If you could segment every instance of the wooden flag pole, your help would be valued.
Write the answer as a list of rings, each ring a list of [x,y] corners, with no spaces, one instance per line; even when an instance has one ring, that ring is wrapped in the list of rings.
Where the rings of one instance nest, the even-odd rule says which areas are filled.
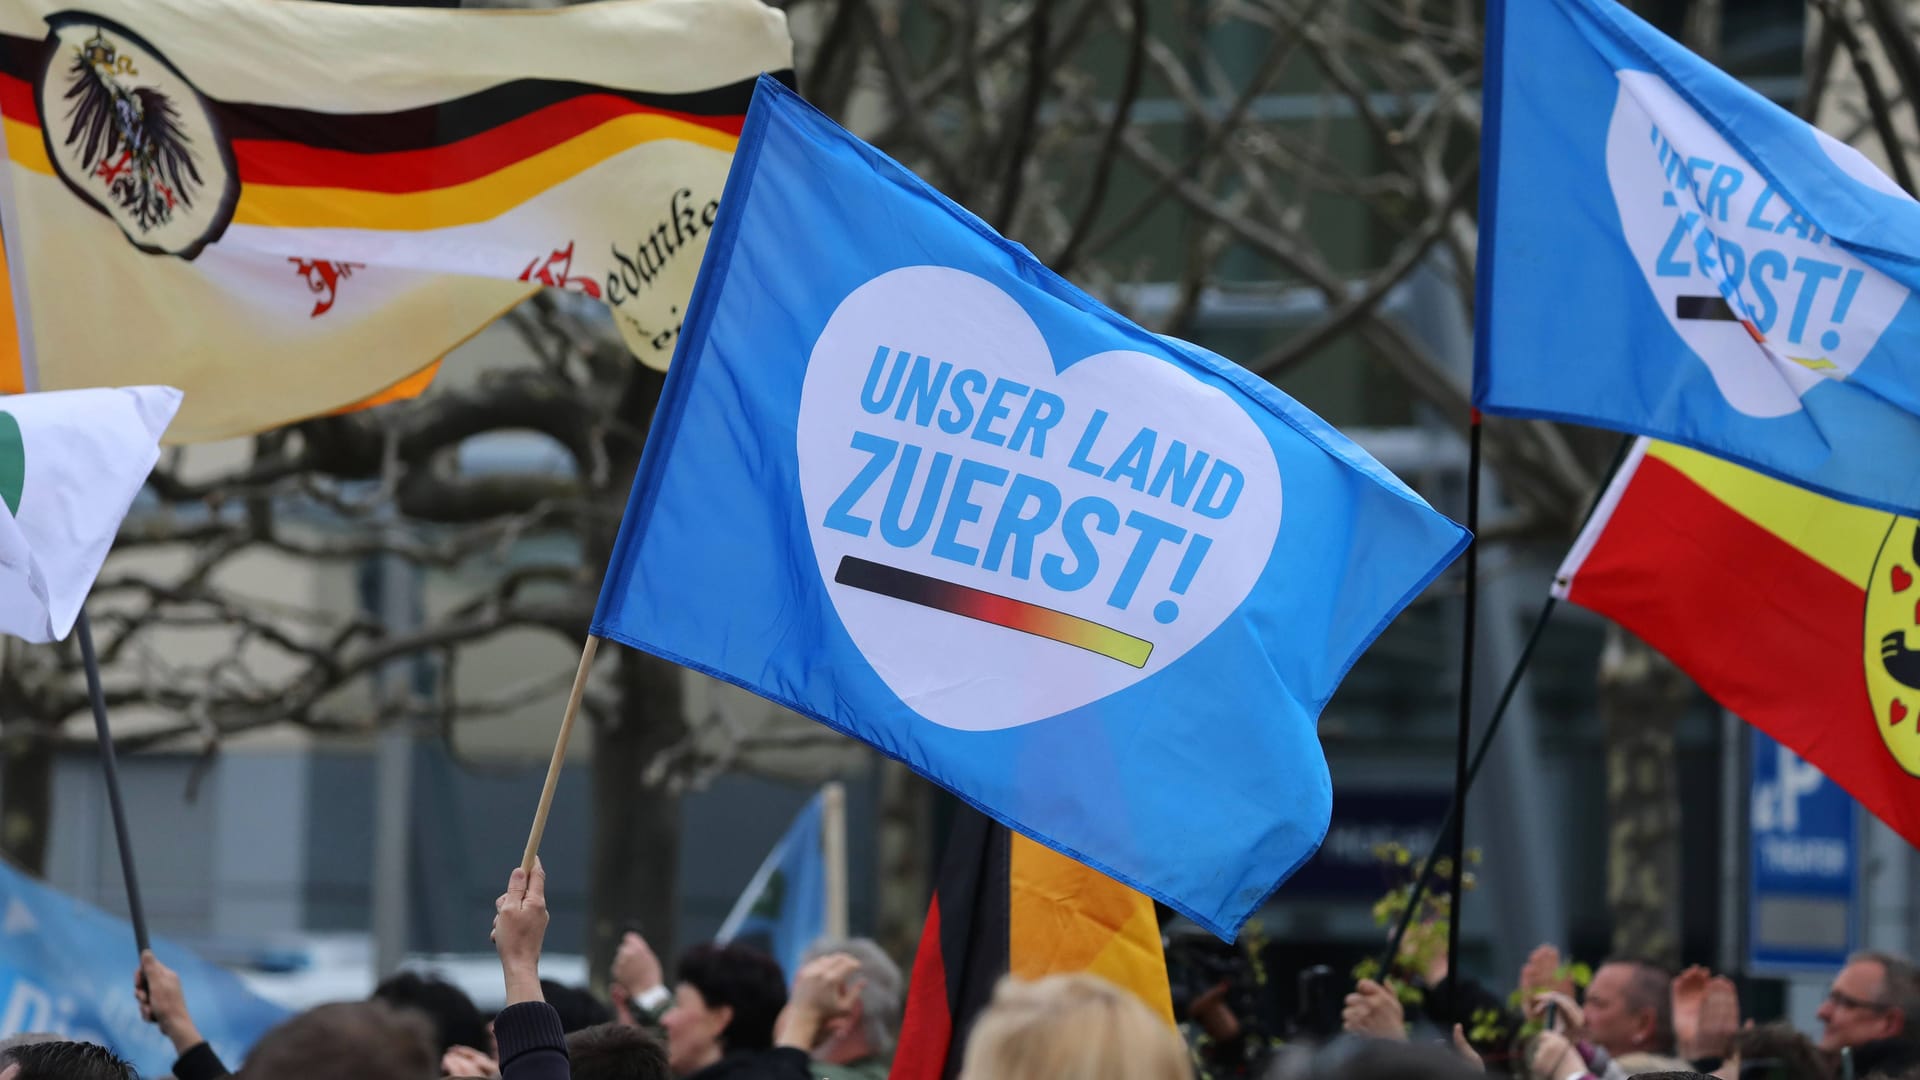
[[[825,936],[837,941],[844,941],[849,935],[845,789],[842,783],[836,781],[825,784],[822,794],[822,852],[825,869]]]
[[[534,866],[567,750],[571,732],[584,695],[591,666],[601,639],[590,635],[585,644],[574,683],[572,687],[523,857],[522,870],[530,875]]]
[[[143,953],[151,947],[135,871],[131,843],[117,770],[115,750],[108,724],[101,678],[87,614],[83,609],[77,616],[76,628],[100,750],[101,760],[128,901],[129,917],[134,933],[138,950]]]

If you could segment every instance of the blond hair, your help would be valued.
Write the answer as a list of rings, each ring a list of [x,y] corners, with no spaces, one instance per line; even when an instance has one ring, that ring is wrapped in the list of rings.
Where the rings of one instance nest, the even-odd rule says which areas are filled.
[[[1029,982],[1007,977],[999,983],[990,1006],[980,1014],[967,1040],[960,1080],[1191,1080],[1193,1073],[1185,1045],[1169,1025],[1130,993],[1096,976],[1064,973]]]

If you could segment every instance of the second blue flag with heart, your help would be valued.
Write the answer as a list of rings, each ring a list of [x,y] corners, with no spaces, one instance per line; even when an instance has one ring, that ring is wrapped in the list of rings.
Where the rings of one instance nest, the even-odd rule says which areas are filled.
[[[1132,325],[772,80],[762,80],[750,111],[666,388],[603,589],[593,631],[735,683],[877,747],[1010,826],[1135,886],[1227,937],[1320,844],[1332,794],[1314,723],[1347,670],[1387,623],[1461,551],[1468,537],[1347,439],[1264,381],[1212,353]]]

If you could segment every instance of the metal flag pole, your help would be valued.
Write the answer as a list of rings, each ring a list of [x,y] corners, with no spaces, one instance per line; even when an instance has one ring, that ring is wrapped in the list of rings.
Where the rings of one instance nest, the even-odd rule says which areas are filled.
[[[1503,688],[1486,728],[1482,733],[1466,772],[1464,791],[1470,791],[1489,752],[1508,708],[1529,666],[1532,655],[1558,603],[1558,598],[1549,595],[1542,607],[1526,642]],[[1390,939],[1380,965],[1383,974],[1390,970],[1415,911],[1427,887],[1431,872],[1445,847],[1452,842],[1452,832],[1460,800],[1457,792],[1425,858],[1419,865],[1408,904]]]
[[[101,760],[128,901],[129,915],[139,951],[143,953],[149,949],[150,943],[142,905],[117,769],[117,760],[108,722],[100,674],[88,616],[83,608],[77,618],[76,627],[100,749]]]
[[[1464,797],[1474,783],[1538,643],[1559,600],[1550,594],[1546,599],[1525,644],[1503,688],[1463,778],[1457,775],[1455,794],[1429,852],[1416,873],[1407,904],[1378,965],[1383,976],[1390,972],[1418,905],[1428,887],[1430,876],[1445,845],[1453,841]],[[1637,440],[1631,433],[1623,437],[1582,521],[1583,532]],[[1479,415],[1477,409],[1472,431],[1470,489],[1477,487],[1479,456]],[[1456,958],[1455,943],[1449,940],[1449,973]],[[1473,547],[1468,548],[1468,574],[1473,574]],[[1456,884],[1462,876],[1459,872],[1460,852],[1456,852]],[[1470,509],[1470,521],[1478,516]],[[1478,497],[1469,495],[1477,507]],[[1467,722],[1462,717],[1463,734]]]
[[[1450,884],[1447,957],[1449,976],[1458,981],[1465,846],[1465,797],[1469,789],[1469,744],[1471,737],[1472,691],[1476,630],[1479,501],[1482,464],[1482,419],[1479,409],[1473,408],[1470,421],[1466,527],[1474,536],[1465,553],[1465,581],[1463,599],[1463,635],[1453,808],[1450,846],[1453,871]]]
[[[573,725],[581,705],[591,667],[601,638],[588,636],[566,707],[521,865],[522,870],[530,875],[534,866],[565,757]]]

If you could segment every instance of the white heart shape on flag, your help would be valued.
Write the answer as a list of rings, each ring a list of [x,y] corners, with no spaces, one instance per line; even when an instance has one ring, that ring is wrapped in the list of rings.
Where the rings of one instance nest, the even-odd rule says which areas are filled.
[[[1908,289],[1837,246],[1793,208],[1719,132],[1659,76],[1643,71],[1616,71],[1620,87],[1608,133],[1607,170],[1612,194],[1635,261],[1670,325],[1706,365],[1721,395],[1737,411],[1755,417],[1778,417],[1800,410],[1800,397],[1824,379],[1844,379],[1858,368],[1907,299]],[[1865,159],[1819,135],[1828,156],[1857,179],[1879,188]],[[1578,298],[1569,298],[1568,319],[1581,319]]]
[[[880,678],[911,708],[934,723],[962,730],[994,730],[1032,723],[1101,699],[1160,672],[1199,643],[1244,601],[1271,558],[1281,514],[1281,480],[1271,445],[1248,413],[1228,395],[1168,361],[1136,351],[1099,352],[1058,371],[1045,337],[1021,305],[989,280],[951,267],[921,266],[892,270],[863,283],[841,302],[816,340],[805,377],[796,434],[802,496],[819,571],[848,634]]]

